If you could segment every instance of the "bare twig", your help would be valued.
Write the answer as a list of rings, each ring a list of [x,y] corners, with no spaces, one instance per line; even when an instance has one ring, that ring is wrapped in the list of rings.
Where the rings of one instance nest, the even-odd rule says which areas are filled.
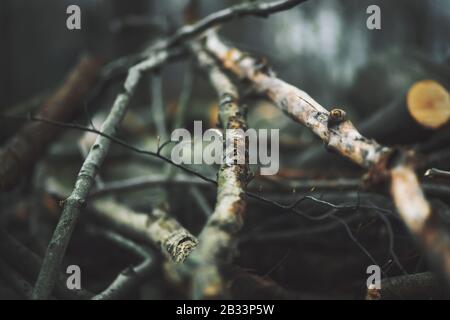
[[[450,179],[450,172],[448,171],[441,170],[434,168],[430,168],[432,169],[428,169],[425,173],[424,176],[428,178],[437,178]]]
[[[154,265],[152,256],[148,251],[148,249],[144,248],[114,232],[99,228],[94,228],[95,233],[100,235],[106,239],[112,241],[122,248],[131,252],[143,259],[143,261],[137,267],[129,267],[122,271],[110,285],[103,291],[92,298],[92,300],[110,300],[119,299],[123,297],[140,284],[140,281],[152,270]]]
[[[13,287],[16,292],[22,296],[22,298],[27,299],[27,300],[31,299],[32,288],[30,284],[17,272],[2,259],[0,257],[0,275]]]
[[[264,95],[295,121],[305,125],[326,143],[327,148],[333,149],[362,167],[369,169],[373,181],[386,180],[391,180],[391,192],[394,202],[401,217],[410,230],[421,242],[438,263],[442,271],[450,278],[450,243],[446,233],[432,225],[431,220],[433,216],[431,207],[425,198],[410,160],[410,155],[382,146],[375,142],[362,136],[345,116],[345,112],[339,109],[334,109],[330,112],[303,91],[277,78],[273,72],[250,56],[245,54],[234,48],[230,48],[223,43],[214,32],[210,32],[206,39],[206,47],[216,58],[222,62],[223,66],[241,78],[249,80],[256,91]]]
[[[3,257],[7,262],[15,267],[20,273],[25,275],[30,281],[34,281],[37,277],[43,260],[36,254],[12,237],[4,230],[0,228],[0,251]],[[62,274],[60,274],[55,289],[55,294],[58,298],[69,299],[88,299],[94,295],[86,290],[69,290],[66,285],[66,277]]]
[[[415,299],[427,297],[428,298],[443,298],[445,294],[445,287],[435,274],[428,272],[408,275],[383,279],[381,282],[381,288],[377,289],[374,287],[369,287],[367,291],[366,299],[371,300],[407,299]]]

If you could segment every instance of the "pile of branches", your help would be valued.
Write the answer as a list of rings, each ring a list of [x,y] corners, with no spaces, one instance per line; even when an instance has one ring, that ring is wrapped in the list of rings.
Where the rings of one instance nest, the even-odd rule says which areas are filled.
[[[27,220],[32,233],[23,244],[6,228],[6,217],[0,232],[0,273],[2,281],[22,299],[44,299],[192,298],[197,299],[237,298],[290,299],[313,298],[446,298],[450,274],[450,243],[448,225],[449,172],[430,167],[445,161],[448,153],[450,107],[448,93],[438,81],[428,80],[415,83],[401,101],[380,110],[357,129],[340,107],[327,109],[302,90],[278,77],[267,62],[228,44],[217,34],[217,26],[233,19],[249,16],[263,17],[298,6],[306,0],[280,0],[267,3],[248,2],[212,14],[178,30],[170,37],[157,41],[141,52],[106,64],[95,56],[83,57],[61,87],[50,96],[31,103],[42,106],[38,112],[25,117],[12,113],[1,117],[6,120],[26,122],[3,148],[0,158],[0,187],[3,193],[13,189],[12,199],[19,198],[26,204],[8,206],[16,215],[9,228],[16,231],[18,220]],[[296,164],[298,171],[288,170],[272,178],[253,175],[248,164],[227,163],[211,174],[175,163],[166,155],[169,142],[167,123],[168,109],[164,107],[160,70],[167,64],[180,59],[191,61],[204,72],[216,94],[220,129],[248,129],[246,104],[256,100],[266,100],[294,121],[308,129],[323,142],[302,150],[310,156]],[[140,85],[148,74],[151,79],[151,114],[157,138],[150,148],[131,143],[119,131],[133,97],[144,88]],[[51,157],[45,153],[64,130],[82,134],[78,148],[84,159],[72,189],[65,187],[59,175],[51,173]],[[129,151],[148,165],[157,166],[162,173],[106,182],[104,166],[109,151],[113,146],[122,152]],[[106,117],[99,126],[93,117],[86,126],[73,122],[88,113],[83,102],[92,103],[105,88],[122,79],[122,84]],[[173,124],[174,128],[182,127],[192,89],[192,67],[188,71]],[[152,193],[158,187],[159,191],[150,210],[131,205],[120,196],[129,192]],[[65,265],[81,265],[83,288],[70,289]],[[366,286],[368,265],[379,265],[382,271],[381,288]],[[386,128],[392,131],[388,134],[403,136],[400,146],[384,145]],[[193,199],[178,206],[174,200],[181,192]],[[301,170],[321,161],[328,162],[327,168]],[[340,172],[339,178],[328,173],[333,170]],[[246,139],[231,137],[242,143]]]

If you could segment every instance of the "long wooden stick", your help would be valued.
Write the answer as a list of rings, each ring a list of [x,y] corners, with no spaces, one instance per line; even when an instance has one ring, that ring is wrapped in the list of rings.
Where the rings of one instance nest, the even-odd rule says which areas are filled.
[[[192,255],[192,260],[196,268],[193,274],[193,298],[216,298],[226,296],[226,290],[220,269],[223,264],[230,263],[235,251],[237,234],[242,227],[246,205],[245,192],[249,169],[247,163],[239,164],[238,153],[244,150],[246,156],[248,147],[245,142],[244,134],[246,127],[245,113],[239,102],[238,90],[211,57],[195,43],[192,48],[201,67],[208,72],[210,80],[220,99],[220,106],[219,119],[225,134],[225,129],[235,129],[236,131],[228,131],[226,139],[234,142],[233,150],[228,156],[232,155],[227,163],[222,165],[218,174],[218,181],[217,202],[213,213],[199,236],[199,245],[197,249]]]

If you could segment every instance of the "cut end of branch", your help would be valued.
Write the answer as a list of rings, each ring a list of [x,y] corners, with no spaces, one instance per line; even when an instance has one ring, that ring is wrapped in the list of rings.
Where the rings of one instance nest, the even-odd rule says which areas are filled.
[[[433,80],[424,80],[415,83],[408,92],[407,97],[407,103],[408,109],[412,117],[421,125],[427,128],[433,129],[437,129],[447,123],[450,118],[450,100],[448,92],[441,84]]]
[[[163,246],[167,251],[173,261],[177,263],[181,263],[185,261],[185,260],[195,248],[198,244],[198,240],[193,236],[189,233],[184,231],[178,231],[167,239],[163,245]]]

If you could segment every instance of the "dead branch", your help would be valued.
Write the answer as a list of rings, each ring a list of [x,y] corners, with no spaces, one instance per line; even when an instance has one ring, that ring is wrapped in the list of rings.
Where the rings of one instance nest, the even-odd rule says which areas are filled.
[[[420,241],[427,251],[437,262],[441,270],[450,278],[450,243],[445,232],[436,227],[430,222],[433,216],[431,207],[425,198],[408,155],[380,145],[374,141],[362,136],[345,116],[345,112],[339,109],[334,109],[330,112],[314,100],[305,92],[277,78],[272,71],[265,66],[261,66],[254,58],[234,48],[230,48],[223,43],[213,31],[206,36],[206,47],[223,65],[227,69],[231,71],[240,78],[249,80],[257,92],[267,97],[279,108],[294,120],[308,127],[320,138],[325,142],[326,146],[351,160],[355,163],[369,170],[372,179],[379,180],[388,179],[391,183],[391,193],[398,212],[409,229]]]
[[[241,18],[245,16],[267,17],[271,14],[287,10],[288,10],[308,0],[278,0],[276,1],[266,3],[262,2],[245,2],[219,11],[211,14],[191,25],[187,25],[181,28],[169,38],[153,46],[147,50],[151,51],[157,48],[169,48],[177,45],[202,33],[210,28],[237,18]]]
[[[120,192],[136,190],[143,188],[155,186],[168,185],[168,186],[175,185],[179,186],[186,185],[194,185],[203,186],[209,184],[203,180],[179,174],[169,178],[164,174],[154,174],[150,176],[143,176],[126,179],[115,181],[107,182],[102,186],[98,188],[93,189],[89,195],[89,199],[94,199],[101,196],[117,192]]]
[[[208,72],[210,80],[220,99],[220,105],[219,120],[225,133],[225,129],[234,129],[243,131],[228,131],[226,139],[234,142],[233,149],[228,155],[231,159],[222,165],[218,174],[218,181],[217,202],[213,213],[199,236],[199,246],[192,256],[195,268],[193,275],[193,298],[212,298],[226,295],[227,290],[224,285],[220,271],[222,265],[230,263],[235,251],[237,234],[242,227],[246,204],[244,197],[249,168],[247,163],[239,164],[238,159],[240,150],[245,150],[244,158],[247,153],[247,146],[243,135],[246,128],[245,112],[240,105],[238,92],[233,84],[214,61],[198,44],[193,44],[192,49],[198,60],[200,66]]]
[[[31,122],[22,127],[20,131],[11,139],[5,147],[0,156],[0,190],[4,190],[11,189],[19,182],[19,178],[29,172],[37,161],[44,153],[49,144],[57,138],[61,129],[54,126],[49,126],[44,123],[35,122]],[[102,64],[98,58],[90,56],[82,58],[72,71],[63,85],[49,98],[44,103],[37,116],[58,121],[71,121],[81,109],[79,108],[82,104],[99,75]]]
[[[93,202],[93,206],[95,215],[112,226],[117,230],[132,237],[150,244],[156,244],[160,246],[163,253],[173,261],[179,263],[183,262],[197,244],[196,238],[188,231],[180,225],[177,221],[164,211],[158,209],[154,209],[151,215],[134,211],[123,205],[117,202],[107,198],[108,199],[99,199]]]
[[[366,298],[368,300],[409,299],[415,299],[423,297],[434,298],[443,298],[445,294],[445,288],[436,275],[430,272],[421,273],[408,275],[383,279],[381,282],[381,289],[377,289],[371,286],[367,291]]]
[[[35,299],[46,299],[51,293],[56,279],[56,275],[60,266],[72,233],[79,215],[81,208],[85,205],[86,199],[93,184],[96,175],[105,158],[110,145],[111,141],[103,136],[99,136],[90,151],[81,168],[72,194],[65,200],[63,211],[48,248],[34,291],[33,295]],[[138,84],[144,72],[146,72],[164,63],[169,57],[168,51],[160,51],[146,60],[136,65],[130,69],[124,84],[123,92],[118,95],[109,114],[100,131],[110,135],[115,134],[127,110],[128,104],[135,91]]]
[[[0,228],[0,251],[3,257],[7,262],[15,267],[19,272],[27,277],[31,281],[35,281],[39,273],[42,263],[42,259],[36,254],[12,237],[4,230]],[[59,274],[55,289],[55,295],[60,298],[77,300],[82,299],[89,299],[94,295],[86,290],[69,290],[66,285],[66,278],[62,273]]]
[[[425,173],[424,176],[428,178],[437,178],[450,179],[450,173],[449,171],[441,170],[434,168],[430,168],[432,169],[428,169]]]
[[[31,299],[32,287],[18,272],[9,266],[7,262],[0,258],[0,274],[14,289],[17,293],[21,295],[23,299],[29,300]]]
[[[407,99],[408,110],[413,118],[424,127],[435,129],[439,128],[446,124],[450,118],[450,97],[448,91],[438,82],[431,80],[423,80],[425,81],[420,81],[414,84],[408,92]]]
[[[440,127],[447,122],[450,111],[450,101],[444,97],[449,95],[444,88],[437,81],[428,80],[414,83],[408,91],[406,95],[401,97],[387,106],[381,109],[370,117],[360,125],[360,131],[363,135],[372,137],[382,142],[387,141],[391,143],[416,143],[422,141],[428,137]],[[431,107],[426,107],[427,102]]]
[[[129,267],[122,271],[110,285],[103,291],[92,298],[92,300],[115,300],[123,297],[140,284],[140,281],[153,269],[154,265],[152,256],[148,251],[148,250],[125,238],[120,235],[110,231],[98,228],[95,228],[94,231],[106,239],[113,242],[124,249],[133,253],[144,260],[138,265],[134,267]]]

